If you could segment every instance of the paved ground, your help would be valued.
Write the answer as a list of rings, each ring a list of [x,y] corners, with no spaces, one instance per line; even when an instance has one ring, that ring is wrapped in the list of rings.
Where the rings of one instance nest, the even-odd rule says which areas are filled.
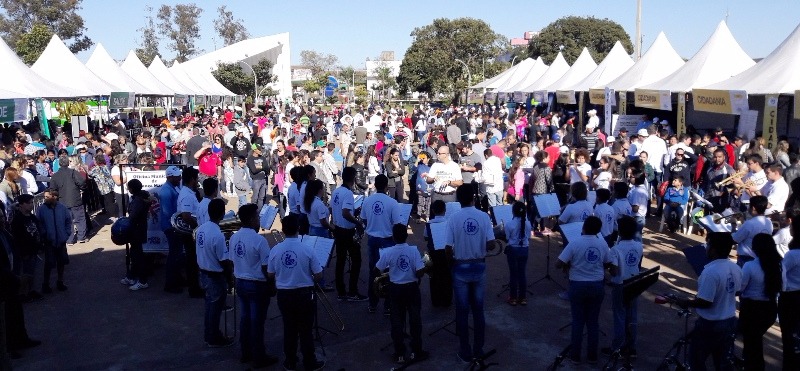
[[[239,361],[239,346],[209,350],[203,343],[203,300],[162,292],[164,272],[162,267],[157,268],[149,290],[131,292],[118,283],[124,272],[124,248],[111,244],[107,225],[89,243],[70,247],[71,263],[67,268],[68,292],[50,294],[44,300],[24,305],[30,336],[43,341],[43,346],[24,352],[24,358],[13,362],[14,369],[21,370],[70,369],[86,370],[169,369],[215,370],[222,369],[247,369]],[[486,299],[487,335],[486,350],[497,349],[497,354],[489,360],[500,364],[494,369],[513,370],[544,370],[569,341],[569,329],[559,330],[570,321],[568,303],[558,298],[559,289],[553,282],[543,281],[530,287],[529,305],[512,307],[505,303],[505,294],[498,295],[507,279],[507,267],[504,255],[489,259]],[[639,370],[653,370],[683,331],[683,322],[672,308],[652,303],[655,295],[676,290],[694,291],[697,279],[679,249],[697,243],[698,237],[646,233],[645,266],[662,265],[661,280],[642,295],[640,303],[638,360],[634,364]],[[379,313],[368,314],[365,303],[339,303],[332,292],[329,297],[346,325],[345,331],[322,337],[329,370],[387,370],[392,368],[388,318]],[[466,366],[456,360],[457,337],[445,331],[429,334],[455,318],[453,310],[432,309],[426,277],[421,287],[423,292],[423,345],[431,354],[431,359],[409,368],[419,370],[462,369]],[[265,330],[268,352],[282,356],[281,343],[282,325],[276,303],[272,301]],[[528,281],[532,282],[544,275],[547,239],[537,238],[532,241],[528,267]],[[776,325],[764,336],[768,369],[778,369],[781,361],[780,334]],[[612,330],[610,297],[607,293],[601,316],[601,330],[610,335]],[[411,242],[423,247],[420,224],[411,224]],[[560,250],[560,237],[551,240],[552,263]],[[598,366],[563,366],[565,370],[601,369],[603,361]],[[333,325],[326,313],[320,312],[321,325],[333,329]],[[562,273],[552,270],[556,284],[565,285],[566,281]],[[233,334],[235,321],[230,313],[227,319],[229,334]],[[325,272],[326,279],[333,281],[333,264]],[[607,346],[612,339],[601,335],[601,346]],[[649,228],[656,227],[655,221],[650,221]],[[366,267],[362,267],[362,277],[366,276]]]

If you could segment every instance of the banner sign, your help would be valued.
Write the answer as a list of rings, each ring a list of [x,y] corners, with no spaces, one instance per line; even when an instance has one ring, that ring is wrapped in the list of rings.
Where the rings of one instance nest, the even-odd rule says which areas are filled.
[[[144,190],[151,191],[159,187],[165,183],[167,179],[166,175],[166,171],[161,170],[159,171],[125,171],[125,174],[128,179],[138,179],[142,184]]]
[[[109,100],[109,108],[114,109],[130,108],[134,107],[135,97],[134,92],[111,92]]]
[[[684,134],[686,131],[686,92],[679,92],[677,101],[678,105],[677,120],[677,124],[676,131],[678,135]]]
[[[484,95],[484,99],[487,101],[494,101],[496,96],[496,93],[494,92],[486,92]]]
[[[590,89],[589,92],[589,102],[592,104],[597,105],[601,105],[605,104],[606,98],[605,89]]]
[[[737,114],[749,110],[747,91],[739,90],[734,90],[730,91],[724,90],[693,89],[692,92],[694,109],[707,112],[731,114]]]
[[[208,103],[211,105],[215,106],[221,104],[222,100],[222,96],[218,95],[211,95]]]
[[[194,104],[197,105],[205,105],[206,103],[206,99],[205,95],[195,95],[194,98]]]
[[[538,102],[546,102],[547,100],[547,91],[534,91],[533,94],[534,100]]]
[[[36,113],[39,119],[41,131],[46,137],[48,139],[52,138],[51,137],[50,131],[46,114],[45,109],[45,105],[43,99],[39,98],[34,100],[36,109]]]
[[[607,133],[613,131],[611,126],[612,124],[612,116],[613,112],[611,107],[615,105],[614,90],[610,88],[606,87],[604,90],[604,94],[605,96],[603,106],[604,104],[604,116],[605,132]]]
[[[513,95],[513,101],[519,103],[520,103],[524,102],[525,98],[525,93],[523,92],[514,92]]]
[[[755,135],[758,118],[758,110],[749,110],[742,112],[739,116],[739,120],[737,130],[737,135],[748,140],[754,139]]]
[[[764,120],[763,127],[763,133],[769,149],[775,150],[777,142],[777,117],[778,95],[774,94],[769,94],[765,96]]]
[[[188,105],[189,100],[189,96],[184,94],[175,94],[174,96],[174,100],[173,105],[176,107],[183,107]]]
[[[621,115],[626,115],[627,101],[627,92],[625,91],[621,91],[617,93],[619,93],[619,97],[618,112]]]
[[[615,137],[619,135],[619,130],[623,127],[627,129],[628,133],[636,133],[636,129],[641,120],[641,115],[613,115],[612,133]]]
[[[635,98],[635,106],[638,107],[656,109],[668,111],[672,111],[671,95],[669,90],[636,89],[634,94]]]
[[[800,90],[796,90],[794,96],[794,118],[796,119],[800,119]]]
[[[229,106],[230,105],[232,101],[232,97],[230,96],[224,96],[223,99],[223,103],[225,106]]]
[[[563,104],[576,104],[577,102],[576,103],[575,91],[571,90],[567,90],[569,91],[557,91],[556,94],[556,98],[558,103]]]
[[[28,111],[27,107],[28,103],[28,99],[2,99],[0,102],[0,122],[13,122],[26,120]]]

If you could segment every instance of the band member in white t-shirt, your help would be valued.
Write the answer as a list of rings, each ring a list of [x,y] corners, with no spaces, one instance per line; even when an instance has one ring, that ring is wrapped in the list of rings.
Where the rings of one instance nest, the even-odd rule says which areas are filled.
[[[232,266],[228,256],[228,249],[225,238],[218,225],[225,212],[225,202],[221,199],[213,199],[208,204],[208,216],[209,220],[198,227],[195,234],[197,238],[197,261],[200,271],[201,287],[205,290],[206,302],[204,340],[209,347],[225,347],[233,344],[234,339],[224,337],[219,329],[220,319],[225,303],[227,292],[227,278],[232,272]],[[212,177],[203,182],[215,181]]]

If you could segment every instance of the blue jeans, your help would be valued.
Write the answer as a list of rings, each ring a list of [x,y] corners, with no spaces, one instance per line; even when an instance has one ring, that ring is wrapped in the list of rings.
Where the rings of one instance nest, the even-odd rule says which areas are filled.
[[[83,205],[77,205],[79,206],[70,207],[69,209],[72,216],[72,220],[75,231],[70,237],[66,243],[75,243],[78,241],[85,240],[87,232],[86,217],[86,212]]]
[[[676,218],[679,222],[679,224],[683,222],[684,205],[680,204],[678,204],[678,206],[673,208],[670,204],[671,203],[664,203],[664,211],[666,214],[666,221],[669,221],[672,216],[671,214],[674,212],[676,216]]]
[[[258,205],[259,212],[263,206],[265,202],[268,191],[267,188],[267,179],[253,179],[253,191],[251,199],[251,203]]]
[[[590,360],[598,360],[599,328],[599,315],[604,296],[604,289],[602,281],[572,281],[571,279],[568,290],[570,302],[572,320],[571,325],[571,345],[570,356],[575,359],[580,359],[581,355],[584,326],[587,330],[587,358]]]
[[[503,203],[503,195],[502,190],[501,192],[493,193],[487,193],[487,197],[489,206],[492,207],[500,205],[504,204]]]
[[[527,283],[526,272],[526,268],[528,257],[528,247],[508,246],[506,249],[507,258],[509,269],[509,297],[512,299],[526,299],[526,287]]]
[[[223,309],[224,309],[227,287],[223,273],[214,274],[210,274],[201,271],[200,276],[201,286],[205,291],[205,311],[204,328],[205,326],[204,337],[205,341],[209,343],[218,342],[222,340],[223,336],[220,330],[220,317]]]
[[[629,350],[636,350],[637,318],[638,307],[637,298],[628,303],[623,303],[623,291],[621,283],[620,285],[614,285],[612,289],[612,314],[614,322],[614,327],[612,345],[612,349],[618,349],[623,347]]]
[[[456,331],[459,338],[459,353],[462,358],[467,359],[482,356],[485,334],[484,298],[486,279],[486,262],[463,263],[455,262],[453,266],[453,288],[456,307]],[[472,348],[470,347],[468,321],[470,311],[472,309],[474,334],[474,343]]]
[[[719,370],[732,370],[732,366],[727,359],[728,353],[733,345],[733,340],[732,336],[735,330],[735,317],[723,320],[710,321],[699,317],[691,334],[691,341],[689,347],[689,359],[691,370],[696,371],[702,371],[706,370],[706,359],[711,356],[716,369]]]
[[[169,250],[165,268],[166,275],[165,282],[165,289],[171,289],[173,290],[181,288],[181,283],[180,272],[185,258],[183,249],[182,236],[178,235],[176,231],[172,228],[169,228],[164,231],[168,242]]]
[[[264,327],[270,299],[267,292],[267,283],[264,281],[259,281],[236,279],[236,287],[240,302],[241,307],[240,332],[240,341],[242,349],[242,358],[257,360],[266,356],[264,340]]]
[[[636,222],[636,232],[634,236],[634,240],[638,242],[642,242],[643,238],[643,230],[645,223],[645,217],[639,216],[634,216],[634,218]]]
[[[375,273],[375,266],[379,259],[379,250],[386,247],[393,245],[393,241],[391,237],[387,238],[368,236],[367,244],[368,244],[369,273],[368,288],[369,305],[372,309],[376,307],[379,301],[379,297],[374,293],[374,280],[377,276]],[[384,308],[388,309],[390,305],[390,301],[388,297],[384,302]]]
[[[311,225],[310,227],[309,225],[309,235],[314,236],[316,236],[326,238],[330,238],[330,232],[327,228],[320,226],[315,226]]]

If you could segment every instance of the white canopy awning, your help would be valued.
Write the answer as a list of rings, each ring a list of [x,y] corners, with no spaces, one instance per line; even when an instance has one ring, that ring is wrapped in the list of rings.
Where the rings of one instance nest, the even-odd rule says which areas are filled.
[[[90,93],[89,95],[98,95],[109,96],[111,91],[120,91],[120,87],[112,86],[94,73],[82,63],[77,58],[64,44],[58,36],[54,34],[51,38],[47,46],[36,62],[31,66],[31,70],[50,81],[65,86],[73,87]]]
[[[571,68],[564,58],[561,52],[559,52],[556,58],[544,74],[538,79],[530,85],[519,90],[519,91],[529,93],[536,91],[541,91],[559,79]]]
[[[102,44],[98,43],[95,49],[86,63],[86,66],[96,74],[102,77],[121,92],[133,92],[140,95],[151,95],[156,93],[149,90],[146,87],[139,83],[125,72],[121,68],[112,58]]]
[[[495,90],[497,92],[506,92],[504,93],[513,92],[509,88],[519,83],[524,80],[530,73],[532,68],[536,68],[538,65],[543,64],[540,57],[535,60],[528,61],[526,64],[521,67],[516,69],[506,80],[506,81],[498,86]]]
[[[553,83],[545,88],[544,90],[551,91],[556,91],[572,85],[580,81],[586,77],[598,67],[595,61],[594,61],[588,48],[584,47],[581,53],[575,62],[563,76]]]
[[[217,81],[212,74],[210,69],[206,70],[200,70],[192,69],[176,61],[170,69],[171,72],[178,70],[185,74],[193,81],[209,93],[208,95],[232,96],[235,95]],[[179,75],[182,73],[178,71],[173,73],[173,75]]]
[[[538,57],[530,67],[525,74],[523,79],[512,85],[502,89],[503,90],[498,89],[499,92],[509,93],[513,93],[519,91],[523,88],[527,87],[537,80],[548,70],[549,66],[544,63],[540,56]]]
[[[618,91],[632,91],[636,88],[646,85],[659,80],[669,75],[685,64],[684,61],[672,47],[663,32],[661,32],[646,53],[632,67],[615,79],[607,84],[594,86],[591,88],[602,89],[608,87]]]
[[[605,58],[590,74],[580,81],[570,86],[567,86],[560,90],[586,91],[595,86],[604,85],[615,79],[630,68],[634,63],[630,56],[625,50],[620,41],[617,41]]]
[[[531,58],[527,58],[516,65],[513,65],[500,73],[491,78],[485,80],[477,84],[470,87],[472,89],[478,89],[485,88],[489,85],[501,79],[505,81],[517,70],[518,70],[520,65],[524,63],[530,63],[526,60],[532,60]]]
[[[21,61],[17,54],[11,49],[7,45],[4,40],[0,39],[0,64],[3,70],[3,90],[0,94],[0,98],[4,99],[25,98],[35,98],[39,97],[50,98],[63,98],[89,96],[93,95],[91,91],[74,87],[66,87],[47,80],[33,71]]]
[[[526,59],[506,71],[508,73],[503,74],[501,78],[495,80],[485,85],[485,89],[495,90],[504,84],[513,77],[513,75],[519,71],[523,71],[529,69],[535,62],[535,60],[531,58],[526,58]]]
[[[136,81],[147,88],[148,91],[152,92],[152,95],[161,96],[171,96],[175,94],[173,90],[161,83],[156,77],[151,74],[138,57],[133,50],[130,50],[126,59],[121,66],[122,70],[132,77]]]
[[[196,95],[205,94],[205,92],[199,89],[196,89],[186,86],[176,79],[163,62],[157,55],[148,68],[149,72],[165,85],[178,94]]]

